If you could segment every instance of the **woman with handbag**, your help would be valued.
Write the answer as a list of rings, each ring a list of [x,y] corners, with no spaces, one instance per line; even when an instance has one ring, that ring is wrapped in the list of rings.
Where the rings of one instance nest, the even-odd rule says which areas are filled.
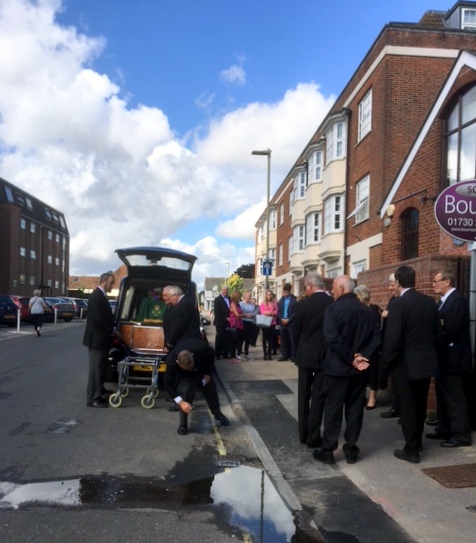
[[[265,294],[265,300],[260,304],[259,311],[260,314],[272,317],[271,324],[269,327],[262,326],[263,342],[263,356],[264,360],[272,360],[272,353],[275,348],[275,328],[277,320],[278,308],[274,294],[271,290],[267,290]]]
[[[230,310],[228,319],[229,327],[227,330],[232,359],[232,363],[240,363],[241,359],[241,349],[243,342],[243,318],[244,314],[240,304],[241,295],[238,291],[234,291],[230,297]]]
[[[49,309],[42,297],[40,297],[40,290],[34,290],[33,295],[29,302],[29,310],[31,317],[31,321],[36,334],[39,338],[41,335],[41,327],[43,323],[45,310],[49,312]]]

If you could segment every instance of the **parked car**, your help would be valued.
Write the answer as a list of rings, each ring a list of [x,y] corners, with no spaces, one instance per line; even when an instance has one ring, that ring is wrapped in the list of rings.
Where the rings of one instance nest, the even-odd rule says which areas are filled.
[[[88,307],[88,301],[87,299],[79,298],[74,298],[74,300],[76,304],[77,310],[77,314],[78,318],[81,318],[81,314],[82,314],[82,318],[86,318],[87,317]]]
[[[21,320],[24,322],[29,322],[31,319],[29,307],[29,303],[31,298],[29,297],[18,296],[17,298],[19,303],[21,304],[21,310],[20,308],[21,316]]]
[[[17,318],[18,310],[22,310],[22,305],[19,301],[20,296],[10,295],[0,295],[0,324],[5,324],[11,327],[16,326],[17,322]]]
[[[77,310],[77,305],[74,298],[73,297],[61,296],[60,298],[67,302],[68,303],[72,304],[74,307],[75,312],[75,316],[77,316],[78,311]]]
[[[55,309],[57,312],[57,319],[62,320],[66,322],[70,322],[74,318],[76,314],[76,310],[74,305],[66,301],[62,298],[48,297],[43,298],[52,312],[54,317]]]

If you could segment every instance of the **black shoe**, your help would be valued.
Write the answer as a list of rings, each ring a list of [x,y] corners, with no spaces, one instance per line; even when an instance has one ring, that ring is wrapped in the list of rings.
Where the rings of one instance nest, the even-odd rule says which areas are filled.
[[[180,410],[178,406],[176,405],[171,406],[167,407],[167,410],[170,412],[179,412]]]
[[[180,425],[178,428],[177,433],[180,435],[186,435],[188,434],[188,430],[187,426],[183,425]]]
[[[36,329],[36,333],[38,337],[41,337],[40,329],[38,326]]]
[[[287,361],[288,359],[284,357],[281,357],[276,360],[278,361]]]
[[[394,451],[394,456],[400,460],[404,460],[411,463],[416,463],[414,464],[420,463],[420,459],[418,453],[417,455],[413,455],[408,453],[404,450],[397,449],[395,450]]]
[[[391,409],[385,412],[382,412],[380,415],[381,418],[395,418],[399,417],[399,413],[398,410],[393,407]]]
[[[438,420],[437,418],[431,419],[429,418],[426,420],[426,424],[430,426],[438,426]]]
[[[468,447],[472,445],[471,440],[456,440],[452,438],[450,438],[440,443],[440,446],[446,448]]]
[[[264,355],[263,356],[263,360],[266,360],[264,361],[268,360],[268,358],[266,354]]]
[[[352,448],[348,447],[349,446],[344,445],[343,450],[344,453],[348,464],[355,464],[357,460],[360,450],[356,445]]]
[[[101,398],[101,399],[94,400],[90,401],[87,402],[87,406],[90,407],[101,408],[105,408],[109,407],[109,403],[105,400]]]
[[[166,402],[170,402],[173,403],[176,401],[172,398],[169,398],[169,397],[165,399]]]
[[[451,437],[447,434],[439,432],[430,432],[432,433],[427,433],[426,436],[428,439],[437,440],[449,440],[450,438]]]
[[[217,425],[222,426],[229,426],[230,422],[228,418],[220,412],[214,415]]]
[[[335,462],[334,456],[332,451],[325,451],[321,449],[315,449],[313,452],[313,456],[316,460],[324,463],[328,465],[332,465],[336,463]]]

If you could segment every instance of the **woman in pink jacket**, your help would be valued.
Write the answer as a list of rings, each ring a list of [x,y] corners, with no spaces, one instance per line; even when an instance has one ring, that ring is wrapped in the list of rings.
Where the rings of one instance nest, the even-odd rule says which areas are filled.
[[[278,306],[275,300],[274,292],[267,290],[265,294],[265,298],[264,302],[260,304],[259,309],[260,314],[270,316],[272,316],[272,322],[270,327],[262,327],[263,341],[263,356],[264,360],[272,360],[272,353],[275,348],[275,339],[274,332],[277,320]]]

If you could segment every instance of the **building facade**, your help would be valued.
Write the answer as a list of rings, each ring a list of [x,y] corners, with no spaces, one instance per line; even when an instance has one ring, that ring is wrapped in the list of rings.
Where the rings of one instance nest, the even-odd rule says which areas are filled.
[[[444,265],[454,268],[462,286],[468,283],[469,246],[440,231],[434,215],[434,202],[439,193],[451,183],[476,178],[476,56],[471,52],[476,50],[476,2],[458,2],[446,12],[428,11],[418,23],[391,23],[385,26],[271,200],[277,212],[277,225],[269,244],[276,252],[274,282],[278,297],[285,281],[293,283],[295,293],[299,292],[305,272],[317,271],[329,279],[345,272],[371,288],[373,302],[386,306],[388,276],[402,262],[416,266],[419,289],[432,294],[431,280],[435,271]],[[257,271],[261,248],[265,242],[261,239],[261,246],[257,243]]]
[[[46,297],[67,294],[69,273],[69,234],[64,214],[13,185],[0,177],[0,293],[6,294],[31,295],[33,289],[39,288]]]

